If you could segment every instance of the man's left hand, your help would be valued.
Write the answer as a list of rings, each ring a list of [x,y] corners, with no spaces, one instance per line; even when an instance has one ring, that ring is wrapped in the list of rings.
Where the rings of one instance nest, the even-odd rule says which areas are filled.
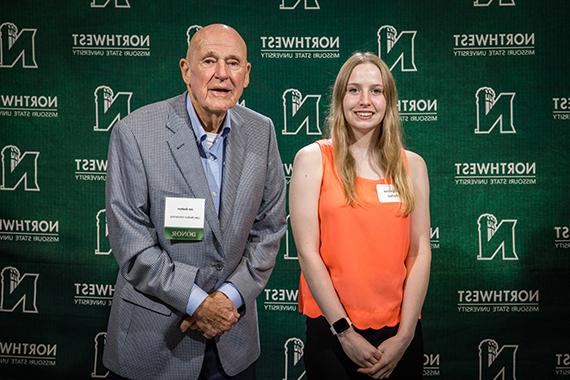
[[[238,320],[240,316],[232,302],[227,297],[224,293],[217,291],[208,296],[192,316],[186,316],[182,321],[180,327],[181,332],[185,332],[189,329],[199,330],[208,339],[222,334],[230,329]]]

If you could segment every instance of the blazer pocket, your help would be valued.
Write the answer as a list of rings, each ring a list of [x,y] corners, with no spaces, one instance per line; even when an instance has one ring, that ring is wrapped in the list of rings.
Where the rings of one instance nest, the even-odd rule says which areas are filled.
[[[130,284],[126,284],[122,289],[120,294],[121,298],[129,302],[144,308],[166,316],[171,316],[172,312],[165,304],[153,300],[147,296],[133,288]]]

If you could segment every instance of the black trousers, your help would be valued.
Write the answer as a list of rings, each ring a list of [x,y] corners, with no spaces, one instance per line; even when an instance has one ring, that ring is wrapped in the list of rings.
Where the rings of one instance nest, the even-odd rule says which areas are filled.
[[[338,380],[356,379],[361,380],[370,380],[371,377],[357,372],[358,366],[345,354],[337,337],[332,334],[329,324],[323,316],[318,318],[307,318],[306,343],[304,351],[304,358],[307,380],[333,379]],[[389,380],[413,380],[422,378],[423,366],[423,342],[421,322],[418,321],[413,339],[403,356],[390,376]],[[385,327],[379,330],[369,329],[364,330],[354,329],[368,341],[376,347],[385,340],[397,334],[398,325],[393,327]]]

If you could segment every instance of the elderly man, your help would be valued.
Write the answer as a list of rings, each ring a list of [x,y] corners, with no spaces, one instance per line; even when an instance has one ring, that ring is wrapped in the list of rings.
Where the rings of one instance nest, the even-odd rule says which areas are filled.
[[[111,378],[154,379],[255,379],[255,360],[260,352],[255,299],[266,284],[274,266],[280,240],[286,229],[284,205],[285,183],[273,125],[270,119],[236,104],[249,81],[250,65],[244,40],[235,30],[225,25],[213,24],[200,29],[191,40],[186,57],[180,60],[180,70],[188,91],[182,95],[140,108],[115,125],[110,141],[106,193],[106,207],[111,248],[120,268],[109,320],[104,359]]]

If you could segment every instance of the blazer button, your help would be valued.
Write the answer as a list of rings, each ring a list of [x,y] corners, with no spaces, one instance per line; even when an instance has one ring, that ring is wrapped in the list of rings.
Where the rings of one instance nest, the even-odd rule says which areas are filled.
[[[215,269],[219,271],[223,270],[224,267],[222,263],[217,263],[215,264],[214,265]]]

